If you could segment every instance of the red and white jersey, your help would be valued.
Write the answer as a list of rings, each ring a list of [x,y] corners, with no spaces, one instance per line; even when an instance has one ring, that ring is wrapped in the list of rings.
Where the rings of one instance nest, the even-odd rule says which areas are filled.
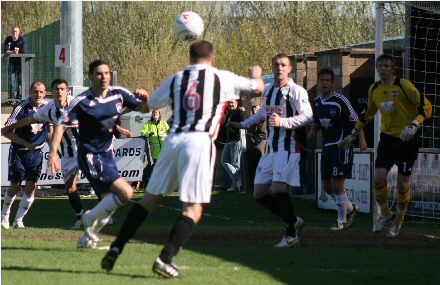
[[[170,104],[172,108],[174,117],[170,132],[174,133],[185,132],[208,132],[212,139],[216,139],[222,117],[230,100],[239,99],[241,92],[251,92],[256,90],[257,86],[256,80],[239,76],[231,72],[224,70],[219,70],[209,65],[202,64],[188,65],[185,69],[166,79],[156,91],[151,96],[148,102],[151,108],[160,108]]]
[[[280,88],[272,84],[266,85],[262,100],[264,105],[259,109],[257,113],[241,123],[244,128],[248,128],[266,119],[267,131],[267,137],[266,152],[276,152],[282,150],[292,152],[299,152],[299,147],[294,129],[310,124],[313,120],[313,115],[307,92],[304,88],[296,84],[290,79],[286,85]],[[269,119],[272,113],[277,113],[280,117],[280,127],[274,127],[269,125]]]

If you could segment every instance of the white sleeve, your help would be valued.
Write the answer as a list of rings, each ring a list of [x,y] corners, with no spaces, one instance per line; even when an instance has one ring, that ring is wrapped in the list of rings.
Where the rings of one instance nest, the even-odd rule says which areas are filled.
[[[34,119],[38,121],[39,122],[47,122],[51,124],[53,124],[53,121],[50,119],[49,115],[51,111],[51,107],[54,106],[54,105],[53,101],[52,101],[38,109],[33,115]]]
[[[148,101],[148,105],[152,108],[159,108],[163,107],[167,105],[171,102],[170,97],[170,93],[175,90],[171,90],[171,84],[173,80],[174,76],[171,76],[162,82],[162,83],[153,93],[150,97]],[[173,86],[175,86],[174,83]]]
[[[252,127],[252,126],[257,124],[265,120],[266,114],[265,110],[266,108],[264,106],[258,110],[257,113],[256,113],[247,119],[241,122],[242,127],[247,129],[248,128]]]
[[[244,92],[245,93],[254,92],[257,87],[257,83],[255,79],[246,78],[235,74],[229,71],[223,70],[219,70],[219,73],[222,77],[223,88],[228,91],[226,93],[225,101],[237,100],[240,99],[240,93]],[[227,88],[226,86],[232,86],[232,89]]]
[[[289,102],[298,115],[294,115],[296,116],[285,118],[280,118],[280,123],[281,127],[289,129],[293,129],[301,127],[310,124],[313,120],[313,114],[306,89],[300,88],[296,88],[294,94],[289,96]]]

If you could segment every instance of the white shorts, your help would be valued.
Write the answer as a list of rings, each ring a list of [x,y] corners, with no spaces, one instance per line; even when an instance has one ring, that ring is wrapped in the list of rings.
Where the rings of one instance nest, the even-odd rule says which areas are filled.
[[[77,158],[77,153],[75,152],[73,157],[66,155],[62,157],[61,158],[61,168],[64,182],[67,182],[71,177],[75,175],[79,172],[79,168]]]
[[[261,158],[258,164],[254,181],[254,184],[271,184],[273,181],[286,183],[292,186],[300,186],[299,166],[300,154],[291,152],[290,156],[288,151],[278,151],[264,154]]]
[[[208,133],[200,132],[183,133],[171,134],[165,141],[158,159],[155,165],[146,189],[147,192],[154,195],[160,195],[173,192],[178,189],[181,202],[196,203],[209,203],[211,198],[212,185],[216,151],[211,138]]]

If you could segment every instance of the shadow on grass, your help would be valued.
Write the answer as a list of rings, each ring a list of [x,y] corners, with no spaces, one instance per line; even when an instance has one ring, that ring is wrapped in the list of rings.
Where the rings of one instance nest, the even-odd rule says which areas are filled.
[[[127,274],[119,273],[107,273],[103,271],[97,271],[75,270],[68,270],[56,268],[43,268],[39,267],[37,268],[33,268],[28,266],[24,267],[16,266],[2,266],[2,271],[24,271],[35,272],[42,273],[40,272],[60,273],[64,273],[79,274],[83,273],[87,274],[110,275],[125,277],[129,277],[135,279],[139,278],[146,279],[150,279],[154,278],[152,276],[138,275]]]

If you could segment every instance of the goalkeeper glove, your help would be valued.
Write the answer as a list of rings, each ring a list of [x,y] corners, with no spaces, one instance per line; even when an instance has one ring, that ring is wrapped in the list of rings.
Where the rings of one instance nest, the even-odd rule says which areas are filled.
[[[406,126],[405,127],[402,131],[400,135],[400,139],[405,142],[411,141],[417,132],[418,128],[418,127],[420,124],[417,120],[413,120],[411,123]]]
[[[338,142],[338,148],[342,149],[346,149],[350,147],[351,146],[353,142],[358,136],[360,131],[358,129],[354,128],[353,127],[351,134],[347,135],[339,144]]]

